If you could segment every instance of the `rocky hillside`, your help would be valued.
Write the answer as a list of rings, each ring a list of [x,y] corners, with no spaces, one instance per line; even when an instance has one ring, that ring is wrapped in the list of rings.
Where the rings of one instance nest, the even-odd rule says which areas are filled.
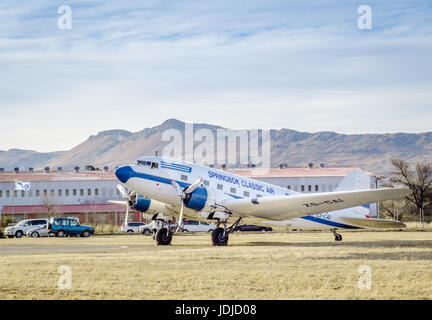
[[[330,132],[307,133],[286,129],[271,130],[271,160],[273,167],[285,162],[289,166],[305,166],[310,162],[317,164],[323,162],[330,166],[358,166],[366,170],[381,174],[388,174],[391,170],[388,159],[395,157],[406,159],[412,162],[421,159],[432,162],[432,132],[413,134],[402,133],[388,134],[357,134],[349,135]],[[40,168],[45,166],[56,167],[60,166],[66,169],[71,169],[76,166],[82,167],[91,164],[97,167],[102,167],[106,165],[112,167],[128,163],[133,163],[139,157],[145,155],[153,155],[157,149],[160,153],[169,142],[162,142],[162,134],[169,129],[176,129],[184,133],[185,123],[175,119],[169,119],[160,125],[140,131],[135,133],[123,130],[114,130],[104,131],[90,137],[79,145],[68,151],[47,153],[39,153],[35,151],[19,150],[0,151],[0,166],[9,170],[19,166],[23,170],[29,167]],[[214,133],[221,127],[204,124],[194,124],[194,129],[208,129]]]

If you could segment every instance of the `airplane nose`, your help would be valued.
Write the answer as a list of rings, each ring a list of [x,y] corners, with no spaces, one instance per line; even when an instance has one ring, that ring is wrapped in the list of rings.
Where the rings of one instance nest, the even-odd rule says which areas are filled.
[[[129,166],[119,167],[115,172],[115,174],[119,181],[123,182],[121,183],[126,183],[130,178],[131,176],[132,168]]]

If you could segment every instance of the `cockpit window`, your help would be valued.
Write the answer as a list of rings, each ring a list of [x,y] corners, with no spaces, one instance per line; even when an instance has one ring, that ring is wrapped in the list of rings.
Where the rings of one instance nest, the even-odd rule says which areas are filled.
[[[158,169],[158,165],[159,166],[157,162],[153,162],[149,161],[138,160],[137,163],[137,165],[145,166],[149,166],[152,169]]]

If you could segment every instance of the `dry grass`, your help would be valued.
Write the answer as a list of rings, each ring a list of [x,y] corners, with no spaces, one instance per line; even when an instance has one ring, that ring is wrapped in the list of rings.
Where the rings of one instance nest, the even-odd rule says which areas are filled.
[[[151,238],[140,235],[96,236],[89,238],[0,239],[0,246],[48,246],[68,251],[75,246],[87,248],[89,252],[19,253],[0,254],[0,299],[432,299],[432,233],[425,232],[341,232],[344,236],[344,242],[334,242],[333,237],[329,232],[306,233],[235,234],[231,236],[229,247],[211,247],[208,234],[182,234],[174,238],[172,247],[155,246]],[[361,290],[356,286],[359,278],[358,268],[363,265],[371,266],[372,272],[372,290]],[[72,269],[72,290],[62,290],[57,287],[60,275],[57,271],[60,265],[69,265]]]

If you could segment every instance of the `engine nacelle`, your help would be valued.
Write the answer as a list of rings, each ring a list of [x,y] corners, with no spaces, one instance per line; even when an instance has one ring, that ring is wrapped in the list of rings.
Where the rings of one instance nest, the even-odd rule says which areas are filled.
[[[197,211],[201,211],[206,205],[206,204],[208,197],[208,193],[206,188],[202,187],[198,187],[191,193],[186,195],[186,196],[183,201],[186,207]]]
[[[138,195],[135,200],[132,206],[133,209],[139,212],[143,213],[147,211],[150,207],[151,203],[151,199],[147,198],[143,197],[145,196]]]

